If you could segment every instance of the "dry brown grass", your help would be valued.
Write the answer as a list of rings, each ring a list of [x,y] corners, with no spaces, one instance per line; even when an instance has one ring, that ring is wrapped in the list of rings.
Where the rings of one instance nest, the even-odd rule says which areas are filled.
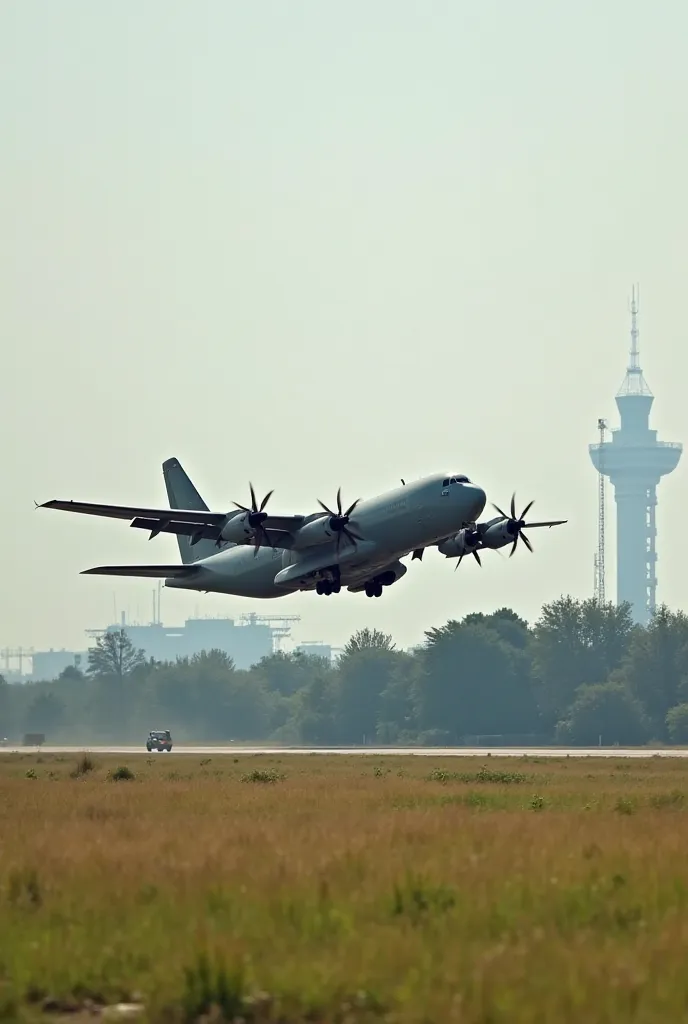
[[[193,1020],[207,996],[231,1006],[260,989],[271,995],[240,1010],[246,1020],[395,1020],[405,1022],[636,1022],[682,1021],[688,1001],[688,856],[688,762],[678,760],[542,759],[286,756],[129,756],[133,781],[113,781],[112,774],[122,759],[96,758],[96,768],[76,773],[77,757],[27,754],[0,756],[0,1020],[37,1016],[45,996],[109,1002],[141,992],[151,1020]],[[211,977],[203,982],[202,954],[210,956]],[[224,979],[215,976],[215,963],[226,967]],[[255,771],[275,781],[251,781]]]

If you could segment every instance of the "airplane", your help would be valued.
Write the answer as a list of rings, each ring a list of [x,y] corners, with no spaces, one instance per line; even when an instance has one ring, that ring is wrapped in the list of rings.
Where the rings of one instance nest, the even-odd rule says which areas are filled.
[[[129,520],[131,527],[149,531],[149,540],[163,533],[175,534],[182,564],[102,566],[82,571],[86,574],[162,578],[166,587],[263,599],[276,598],[300,591],[314,591],[321,595],[338,594],[344,585],[348,591],[376,597],[408,572],[401,559],[409,555],[421,561],[425,550],[434,547],[448,558],[458,557],[457,567],[468,553],[481,565],[479,550],[498,549],[512,543],[512,556],[520,539],[532,553],[532,545],[522,530],[565,524],[566,520],[526,523],[525,516],[533,504],[532,500],[517,517],[514,494],[508,515],[495,506],[498,516],[480,524],[477,520],[486,505],[486,492],[464,474],[433,474],[364,500],[358,499],[344,509],[339,488],[334,510],[318,500],[321,510],[305,515],[274,515],[265,511],[273,490],[259,503],[250,483],[251,506],[234,503],[235,511],[211,512],[177,459],[171,457],[162,466],[170,509],[52,500],[37,507]]]

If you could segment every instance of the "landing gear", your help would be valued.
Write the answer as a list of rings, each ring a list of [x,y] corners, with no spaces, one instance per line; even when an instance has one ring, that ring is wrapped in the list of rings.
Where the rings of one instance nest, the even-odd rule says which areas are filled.
[[[379,582],[374,580],[366,584],[365,588],[365,592],[367,597],[375,597],[379,598],[382,593],[383,585]]]
[[[331,579],[321,579],[316,584],[316,593],[320,595],[330,596],[332,594],[338,594],[341,590],[341,582],[338,569]]]

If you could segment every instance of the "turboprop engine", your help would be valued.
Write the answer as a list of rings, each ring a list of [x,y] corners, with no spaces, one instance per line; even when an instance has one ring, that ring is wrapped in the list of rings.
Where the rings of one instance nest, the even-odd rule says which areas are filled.
[[[272,546],[269,536],[262,525],[268,518],[268,513],[264,511],[267,504],[273,492],[269,492],[258,507],[254,486],[250,482],[251,507],[234,502],[240,513],[231,513],[227,515],[216,544],[218,548],[222,542],[229,542],[237,544],[243,544],[250,540],[254,545],[254,556],[263,543]]]
[[[512,519],[493,524],[483,533],[482,538],[484,547],[493,549],[497,549],[513,542],[518,531],[517,526]]]
[[[252,537],[257,526],[261,524],[267,516],[267,513],[231,513],[222,528],[219,540],[236,544],[242,544]],[[255,521],[251,521],[255,515]]]
[[[324,543],[336,537],[336,550],[339,555],[343,537],[356,549],[356,542],[365,539],[350,528],[350,518],[360,500],[354,501],[347,510],[343,512],[341,497],[341,487],[337,493],[337,512],[333,511],[320,500],[318,502],[326,514],[315,519],[300,528],[293,547],[297,550]]]
[[[481,535],[477,529],[468,527],[461,530],[451,537],[439,543],[438,548],[439,552],[447,557],[462,557],[467,554],[472,553],[477,556],[477,549],[481,544]]]

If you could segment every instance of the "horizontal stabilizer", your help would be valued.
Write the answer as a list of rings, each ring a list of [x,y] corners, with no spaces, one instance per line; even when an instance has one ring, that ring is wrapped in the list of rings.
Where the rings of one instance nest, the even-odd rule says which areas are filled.
[[[134,577],[167,578],[178,578],[192,575],[198,572],[198,567],[193,564],[179,565],[173,565],[112,566],[101,566],[82,571],[82,574],[95,574]]]

